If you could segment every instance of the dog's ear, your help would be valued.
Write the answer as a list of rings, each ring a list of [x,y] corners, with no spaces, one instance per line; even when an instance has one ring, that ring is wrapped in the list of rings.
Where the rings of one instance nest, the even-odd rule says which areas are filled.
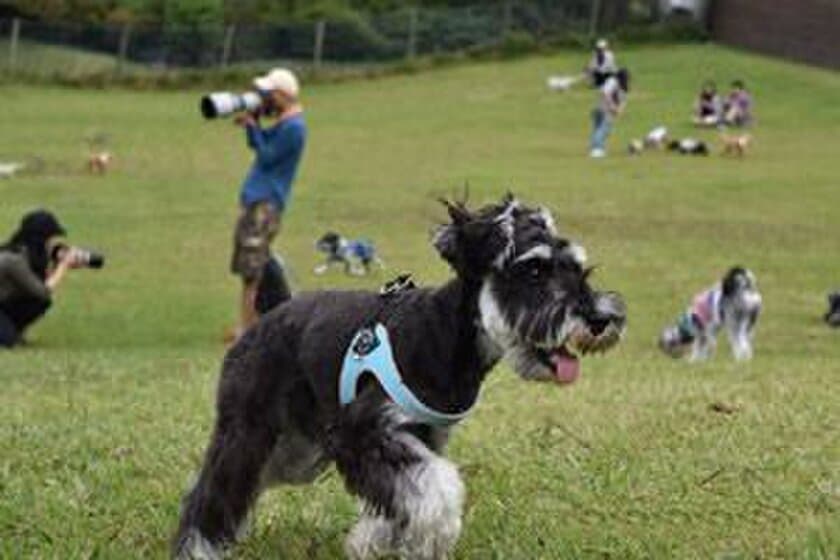
[[[724,297],[731,297],[740,288],[743,281],[742,278],[747,278],[747,274],[746,269],[740,266],[734,266],[727,271],[722,282],[722,293]]]
[[[435,234],[433,244],[443,259],[447,261],[459,276],[482,276],[493,268],[501,269],[513,250],[514,214],[517,204],[511,195],[504,198],[501,204],[486,208],[474,213],[469,211],[463,203],[453,203],[445,200],[441,202],[446,206],[450,219],[450,223],[440,226]]]

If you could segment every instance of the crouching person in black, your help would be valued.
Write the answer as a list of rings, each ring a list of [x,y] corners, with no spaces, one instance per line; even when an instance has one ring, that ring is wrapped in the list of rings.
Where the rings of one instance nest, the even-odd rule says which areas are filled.
[[[13,347],[21,342],[24,331],[47,312],[51,305],[54,292],[69,269],[84,266],[79,250],[56,243],[59,237],[67,233],[53,214],[42,209],[25,214],[18,229],[0,249],[0,347]]]

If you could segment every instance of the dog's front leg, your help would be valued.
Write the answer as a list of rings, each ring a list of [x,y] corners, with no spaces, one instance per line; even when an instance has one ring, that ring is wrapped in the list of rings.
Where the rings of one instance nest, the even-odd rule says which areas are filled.
[[[695,362],[707,360],[714,354],[716,342],[713,334],[702,330],[694,340],[692,346],[692,352],[690,357],[690,361]]]
[[[335,450],[336,464],[348,487],[361,501],[361,518],[348,536],[345,548],[348,557],[354,560],[376,558],[391,554],[407,559],[434,560],[445,558],[460,534],[464,487],[456,468],[452,463],[436,454],[408,429],[407,421],[393,404],[373,403],[361,400],[346,407],[336,431]]]
[[[753,354],[749,327],[746,321],[742,321],[729,325],[727,331],[733,356],[737,361],[742,361],[751,359]]]

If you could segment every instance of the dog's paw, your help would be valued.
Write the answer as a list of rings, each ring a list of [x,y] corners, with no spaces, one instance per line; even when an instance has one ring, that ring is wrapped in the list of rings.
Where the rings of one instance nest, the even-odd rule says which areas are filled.
[[[176,560],[222,560],[224,556],[223,551],[213,545],[202,535],[196,529],[192,529],[179,544],[175,552],[174,556]]]

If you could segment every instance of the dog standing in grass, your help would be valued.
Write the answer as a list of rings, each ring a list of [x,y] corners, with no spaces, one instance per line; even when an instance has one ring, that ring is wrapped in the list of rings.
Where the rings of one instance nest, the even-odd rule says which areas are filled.
[[[736,360],[750,360],[753,354],[752,339],[754,329],[762,308],[762,297],[758,290],[755,276],[750,270],[737,266],[728,271],[721,282],[695,296],[691,305],[678,319],[676,323],[665,328],[660,335],[659,346],[668,355],[678,358],[690,353],[690,360],[697,361],[708,359],[715,352],[717,332],[722,328],[726,329],[733,355]]]
[[[475,405],[484,377],[504,355],[522,378],[570,383],[580,375],[580,355],[607,350],[619,341],[625,326],[625,307],[618,294],[592,290],[582,248],[560,237],[547,210],[526,207],[511,197],[473,212],[461,203],[447,203],[450,221],[436,231],[434,246],[456,275],[438,288],[417,288],[408,283],[381,293],[325,291],[297,295],[266,315],[236,343],[225,358],[218,388],[216,422],[198,478],[183,500],[180,524],[173,543],[175,558],[219,558],[241,532],[254,502],[263,491],[276,484],[309,484],[333,462],[350,492],[360,498],[360,518],[345,542],[347,556],[356,560],[391,555],[415,559],[444,559],[459,537],[465,490],[456,466],[442,456],[450,430]]]
[[[113,161],[113,154],[108,151],[97,151],[91,153],[88,158],[87,164],[88,170],[91,174],[97,174],[101,175],[105,174],[108,169],[111,165]]]
[[[721,134],[721,140],[723,144],[723,149],[722,154],[726,156],[731,156],[741,158],[745,156],[752,142],[752,136],[749,134],[741,134],[735,135],[725,134]]]

